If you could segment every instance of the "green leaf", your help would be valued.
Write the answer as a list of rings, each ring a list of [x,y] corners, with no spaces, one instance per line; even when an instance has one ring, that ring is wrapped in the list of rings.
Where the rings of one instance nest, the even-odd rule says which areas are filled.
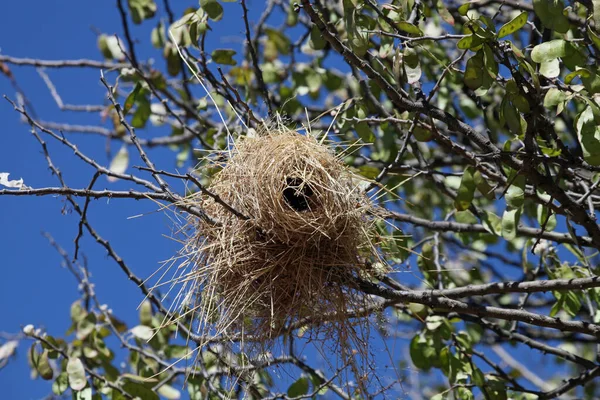
[[[512,182],[506,193],[506,201],[508,205],[513,208],[518,208],[522,206],[524,202],[525,196],[525,191],[526,179],[524,175],[518,174]]]
[[[470,389],[462,387],[458,387],[457,390],[457,399],[464,400],[474,400],[474,395]]]
[[[456,222],[460,223],[471,224],[475,224],[478,222],[477,218],[471,211],[467,210],[463,211],[457,211],[455,214],[455,218]]]
[[[88,314],[82,306],[80,300],[76,300],[71,306],[70,311],[71,320],[75,323],[76,323],[82,319]]]
[[[135,24],[140,24],[143,20],[151,18],[156,14],[157,7],[154,0],[128,0],[128,4],[131,14],[132,19]]]
[[[151,105],[148,99],[144,96],[138,96],[137,101],[138,106],[133,116],[131,121],[131,125],[135,128],[144,128],[149,118],[152,114]]]
[[[455,206],[457,210],[462,211],[466,210],[469,208],[474,197],[474,192],[476,188],[473,176],[473,167],[466,167],[462,177],[460,186],[459,186],[455,200]]]
[[[219,4],[217,0],[200,0],[199,3],[202,8],[206,13],[211,20],[217,21],[221,20],[223,16],[223,7]]]
[[[407,33],[411,35],[419,36],[423,36],[423,33],[420,28],[419,28],[415,25],[405,21],[401,21],[396,23],[396,25],[398,29]]]
[[[502,219],[492,212],[485,210],[482,216],[482,223],[485,228],[491,233],[495,235],[500,235],[502,231]]]
[[[593,31],[587,23],[586,26],[587,33],[590,38],[596,49],[600,50],[600,36]],[[593,1],[596,3],[600,3],[599,1]],[[599,25],[596,25],[596,29],[598,29]]]
[[[297,397],[302,396],[307,394],[309,389],[309,379],[306,377],[301,377],[292,384],[290,386],[287,391],[287,395],[290,397]]]
[[[428,142],[432,140],[433,136],[432,130],[428,130],[423,128],[419,126],[416,126],[413,131],[413,135],[416,140],[420,142]]]
[[[422,338],[420,334],[417,334],[411,341],[409,349],[410,354],[412,362],[417,368],[425,370],[429,370],[431,367],[431,361],[425,353],[428,346],[427,341]]]
[[[545,229],[547,231],[553,231],[557,224],[556,216],[552,212],[548,207],[541,204],[537,205],[537,219],[541,228],[546,222]],[[548,217],[548,213],[551,215]],[[546,221],[547,218],[547,223]]]
[[[541,63],[549,61],[561,57],[565,57],[567,53],[567,42],[562,39],[558,39],[539,44],[533,48],[531,55],[532,60],[537,63]]]
[[[327,44],[327,42],[316,25],[314,25],[311,29],[309,44],[314,50],[321,50],[325,48]]]
[[[160,397],[152,390],[146,387],[143,384],[128,380],[122,386],[125,391],[135,397],[146,400],[160,400]]]
[[[109,35],[102,34],[98,36],[97,44],[102,54],[106,59],[110,59],[123,60],[126,58],[124,53],[122,49],[124,49],[122,42],[113,35],[107,36]]]
[[[466,86],[473,90],[477,89],[483,85],[484,79],[484,67],[483,52],[479,51],[477,54],[472,57],[467,61],[466,68],[464,76],[464,82]]]
[[[310,377],[314,390],[315,390],[325,382],[322,378],[315,374],[311,374]],[[325,395],[328,391],[329,390],[328,386],[323,386],[317,393],[317,395],[321,396]]]
[[[564,4],[562,0],[533,0],[534,11],[545,27],[560,33],[566,33],[570,26],[567,17],[563,14]]]
[[[0,346],[0,364],[4,364],[10,358],[14,356],[18,347],[20,341],[16,340],[9,340],[5,342]]]
[[[477,386],[483,389],[485,387],[486,383],[485,376],[482,371],[478,368],[474,368],[472,375],[473,383]]]
[[[142,88],[141,82],[137,82],[133,90],[132,91],[127,97],[123,107],[123,115],[126,115],[130,110],[133,106],[138,95],[138,94]]]
[[[564,300],[563,308],[571,317],[575,317],[578,313],[581,308],[581,302],[577,295],[572,291],[567,292],[563,293]]]
[[[598,0],[592,0],[591,3],[592,3],[593,17],[593,22],[594,20],[596,30],[600,30],[600,1]]]
[[[498,33],[498,39],[502,38],[520,30],[527,22],[528,18],[528,13],[529,12],[525,11],[501,27]]]
[[[555,78],[559,76],[560,72],[560,63],[559,59],[553,59],[553,60],[542,62],[540,66],[540,72],[544,77],[549,78]]]
[[[459,7],[458,9],[458,13],[462,16],[466,16],[470,8],[470,2],[467,2]]]
[[[30,359],[33,366],[41,378],[45,380],[49,380],[53,378],[53,371],[49,363],[48,354],[48,350],[44,349],[41,354],[36,350],[36,346],[35,342],[30,349]]]
[[[109,168],[110,171],[114,173],[121,174],[125,172],[128,166],[129,158],[128,150],[126,145],[122,145],[121,149],[117,153],[111,162]],[[107,177],[108,182],[113,182],[118,180],[118,178],[111,176]]]
[[[412,84],[419,81],[422,73],[419,61],[419,57],[415,50],[410,47],[406,47],[404,51],[403,58],[403,65],[407,80],[407,84]]]
[[[513,134],[518,135],[524,135],[526,128],[526,123],[520,114],[515,106],[508,101],[504,100],[503,103],[503,114],[507,125],[509,129]]]
[[[318,94],[320,88],[322,83],[322,75],[311,69],[307,69],[305,72],[305,81],[309,91],[309,93],[314,94]]]
[[[70,386],[72,390],[77,391],[81,390],[87,385],[87,381],[85,373],[84,365],[80,359],[76,357],[71,357],[68,361],[66,371],[68,375],[69,386]]]
[[[291,46],[290,40],[287,36],[278,30],[270,28],[265,28],[265,33],[269,41],[274,45],[277,50],[279,54],[288,55],[290,51],[290,44]]]
[[[475,49],[483,43],[483,41],[479,36],[475,35],[468,35],[470,36],[466,36],[459,40],[457,44],[457,48],[464,50],[469,49],[473,50]]]
[[[202,384],[202,378],[192,376],[188,379],[187,386],[190,400],[201,400],[205,398],[203,391],[206,391]]]
[[[512,209],[508,208],[504,213],[502,219],[502,237],[507,240],[512,240],[516,238],[517,234],[517,229],[519,222],[521,213],[521,209]]]
[[[439,14],[444,21],[450,25],[454,25],[455,21],[453,17],[445,5],[443,0],[438,0],[436,6],[437,9]]]
[[[555,317],[558,312],[563,309],[564,301],[565,303],[565,297],[561,295],[563,294],[561,293],[555,293],[555,298],[556,296],[557,300],[550,310],[549,315],[551,317]]]
[[[136,337],[144,341],[147,341],[151,339],[154,333],[152,328],[149,327],[144,325],[139,325],[131,329],[131,333]]]
[[[102,400],[102,396],[98,394],[94,395],[92,391],[91,387],[86,387],[80,391],[73,393],[73,399],[76,400]]]
[[[81,340],[85,339],[89,335],[93,332],[96,326],[96,317],[94,313],[88,313],[88,315],[77,323],[77,338]],[[113,163],[111,163],[111,168],[113,167]],[[112,173],[116,171],[111,169]],[[114,163],[114,158],[113,161]],[[126,169],[126,164],[125,167]]]
[[[152,306],[149,300],[144,300],[140,306],[139,312],[139,316],[140,322],[143,325],[150,326],[152,322]]]
[[[152,45],[156,48],[161,49],[165,46],[166,40],[166,32],[164,24],[160,20],[158,24],[151,32],[151,41]]]
[[[559,104],[566,100],[567,96],[564,92],[556,88],[550,88],[546,94],[544,98],[543,104],[545,108],[551,108],[555,107]]]
[[[181,397],[181,392],[173,387],[167,384],[161,386],[158,390],[158,394],[159,394],[163,397],[168,400],[179,400]]]
[[[585,88],[591,95],[593,94],[600,93],[600,75],[596,69],[590,68],[589,74],[580,76]]]
[[[217,49],[212,52],[211,56],[213,61],[218,64],[229,65],[236,65],[237,61],[232,58],[236,54],[236,50],[226,49]]]
[[[518,111],[522,113],[527,113],[531,110],[530,109],[529,103],[525,97],[519,94],[511,96],[511,101]]]
[[[68,374],[65,372],[61,372],[52,385],[52,392],[57,395],[60,395],[64,393],[69,387],[68,378]]]
[[[355,125],[355,128],[356,132],[361,139],[366,143],[373,143],[375,139],[375,135],[374,135],[372,130],[369,126],[367,122],[360,122]]]
[[[592,165],[596,166],[600,165],[600,128],[596,121],[592,107],[588,106],[585,110],[576,117],[576,129],[578,134],[578,138],[581,144],[585,161]]]
[[[569,69],[573,71],[579,69],[588,65],[588,61],[587,50],[582,48],[575,42],[567,42],[566,49],[566,55],[562,59],[563,64]]]

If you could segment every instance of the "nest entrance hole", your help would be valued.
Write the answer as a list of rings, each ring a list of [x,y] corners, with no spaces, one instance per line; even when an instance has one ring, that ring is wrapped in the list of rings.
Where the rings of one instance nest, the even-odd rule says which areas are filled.
[[[283,191],[283,195],[286,202],[292,209],[299,212],[306,211],[310,209],[309,199],[314,193],[310,186],[306,184],[302,178],[295,177],[288,177],[286,180],[286,186]]]

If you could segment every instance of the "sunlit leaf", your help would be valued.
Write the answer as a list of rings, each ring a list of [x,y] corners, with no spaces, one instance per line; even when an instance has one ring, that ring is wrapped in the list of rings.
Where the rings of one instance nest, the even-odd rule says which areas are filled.
[[[591,0],[593,15],[593,20],[595,24],[597,31],[600,27],[600,1],[598,0]]]
[[[582,147],[584,159],[590,164],[595,166],[600,165],[600,128],[597,123],[591,106],[588,106],[584,111],[577,116],[576,121],[576,129],[578,134],[578,138]]]
[[[423,32],[415,25],[405,21],[401,21],[396,24],[399,30],[400,30],[411,35],[419,36],[423,36]]]
[[[463,16],[466,16],[468,11],[469,11],[471,3],[469,1],[458,7],[458,13]]]
[[[519,223],[521,212],[521,208],[517,209],[507,209],[504,213],[502,219],[502,237],[507,240],[512,240],[516,238],[517,234],[517,228]]]
[[[181,392],[172,386],[166,384],[161,386],[158,390],[158,394],[159,394],[164,398],[168,400],[179,400],[181,397]]]
[[[154,333],[152,328],[149,327],[144,325],[139,325],[131,329],[131,333],[136,337],[144,341],[147,341],[151,339]]]
[[[84,365],[80,359],[76,357],[71,357],[68,361],[66,370],[68,377],[69,384],[72,390],[77,391],[81,390],[87,385],[87,381],[85,373]]]
[[[546,61],[541,63],[540,68],[540,73],[547,78],[555,78],[559,76],[560,74],[560,63],[558,59],[551,59],[553,60]]]
[[[114,157],[110,164],[109,169],[112,173],[121,174],[125,172],[128,166],[129,160],[129,155],[128,150],[126,145],[123,145]],[[118,180],[118,178],[112,176],[108,176],[107,179],[110,183]]]
[[[509,206],[515,208],[519,208],[524,204],[525,196],[525,189],[526,179],[524,175],[519,174],[513,180],[511,185],[508,189],[506,193],[506,201]]]
[[[528,12],[525,11],[501,27],[497,34],[499,39],[514,33],[521,29],[527,22],[528,16]]]
[[[539,44],[533,48],[531,55],[532,60],[537,63],[541,63],[550,61],[560,57],[564,57],[567,53],[567,42],[561,39],[557,39]]]
[[[417,53],[413,48],[408,47],[404,49],[403,61],[403,65],[406,76],[407,82],[408,84],[412,84],[419,81],[422,73],[419,61],[419,57]]]

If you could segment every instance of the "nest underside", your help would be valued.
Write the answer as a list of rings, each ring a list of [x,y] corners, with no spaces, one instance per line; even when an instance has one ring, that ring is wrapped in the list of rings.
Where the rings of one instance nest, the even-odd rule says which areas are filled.
[[[243,333],[258,337],[273,337],[298,321],[328,318],[330,322],[345,322],[345,311],[364,307],[370,301],[354,287],[355,278],[370,273],[365,261],[377,255],[373,229],[372,204],[358,185],[356,178],[330,149],[313,138],[284,130],[275,130],[252,138],[246,137],[239,139],[221,170],[215,175],[208,189],[248,219],[238,217],[209,196],[200,193],[189,198],[190,202],[198,205],[219,223],[215,225],[195,218],[188,221],[194,232],[185,247],[193,269],[185,278],[193,282],[199,329],[217,334]]]

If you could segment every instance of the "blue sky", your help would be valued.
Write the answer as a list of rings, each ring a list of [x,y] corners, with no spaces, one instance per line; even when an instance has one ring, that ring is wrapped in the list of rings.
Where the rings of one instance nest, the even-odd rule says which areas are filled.
[[[46,231],[71,253],[79,220],[60,197],[3,197],[0,201],[0,255],[2,269],[0,284],[0,333],[17,334],[25,324],[31,324],[57,336],[63,336],[70,323],[69,307],[79,296],[76,282],[67,270],[61,267],[61,258],[40,233]],[[6,2],[0,14],[0,54],[52,60],[85,58],[102,60],[96,45],[97,32],[122,35],[119,16],[114,2],[90,2],[74,0]],[[164,213],[155,213],[156,206],[150,202],[142,202],[104,199],[92,202],[88,218],[98,232],[112,243],[120,254],[138,276],[147,277],[158,267],[160,261],[169,258],[180,247],[165,235],[169,235],[172,223]],[[10,172],[10,179],[23,178],[26,185],[34,187],[58,186],[57,179],[50,174],[39,145],[7,101],[0,99],[0,118],[2,125],[0,152],[0,172]],[[82,250],[87,258],[100,301],[109,304],[119,318],[135,323],[141,294],[100,247],[84,235]],[[93,114],[61,112],[35,69],[30,67],[10,67],[25,94],[30,99],[39,118],[58,122],[101,125],[100,115]],[[48,70],[49,75],[65,103],[78,104],[102,104],[106,92],[99,79],[99,71],[90,69]],[[25,355],[31,341],[23,341],[18,350],[18,357],[0,372],[0,399],[39,399],[48,394],[51,386],[40,380],[31,381]],[[45,137],[54,161],[63,173],[67,183],[75,187],[86,187],[94,171],[87,167],[62,146]],[[236,13],[228,18],[227,9],[240,8],[237,3],[224,4],[226,17],[215,29],[221,40],[209,42],[209,48],[220,47],[242,42],[243,26]],[[110,161],[105,152],[106,141],[101,137],[76,134],[70,137],[84,151],[106,166]],[[160,53],[150,47],[148,39],[155,20],[134,28],[134,37],[139,38],[138,51],[142,54],[152,51],[158,62],[162,62]],[[151,151],[151,156],[165,168],[173,170],[175,166],[174,153],[167,149]],[[5,76],[0,76],[0,93],[16,100],[15,91]],[[103,177],[96,188],[130,189],[129,185],[121,182],[109,183]],[[176,14],[181,15],[182,7],[198,5],[192,2],[174,2]],[[251,5],[263,2],[250,2],[252,18],[260,11]],[[144,217],[128,219],[140,213],[148,213]],[[111,147],[113,155],[119,148],[118,143]],[[129,165],[140,165],[139,160],[132,159]]]

